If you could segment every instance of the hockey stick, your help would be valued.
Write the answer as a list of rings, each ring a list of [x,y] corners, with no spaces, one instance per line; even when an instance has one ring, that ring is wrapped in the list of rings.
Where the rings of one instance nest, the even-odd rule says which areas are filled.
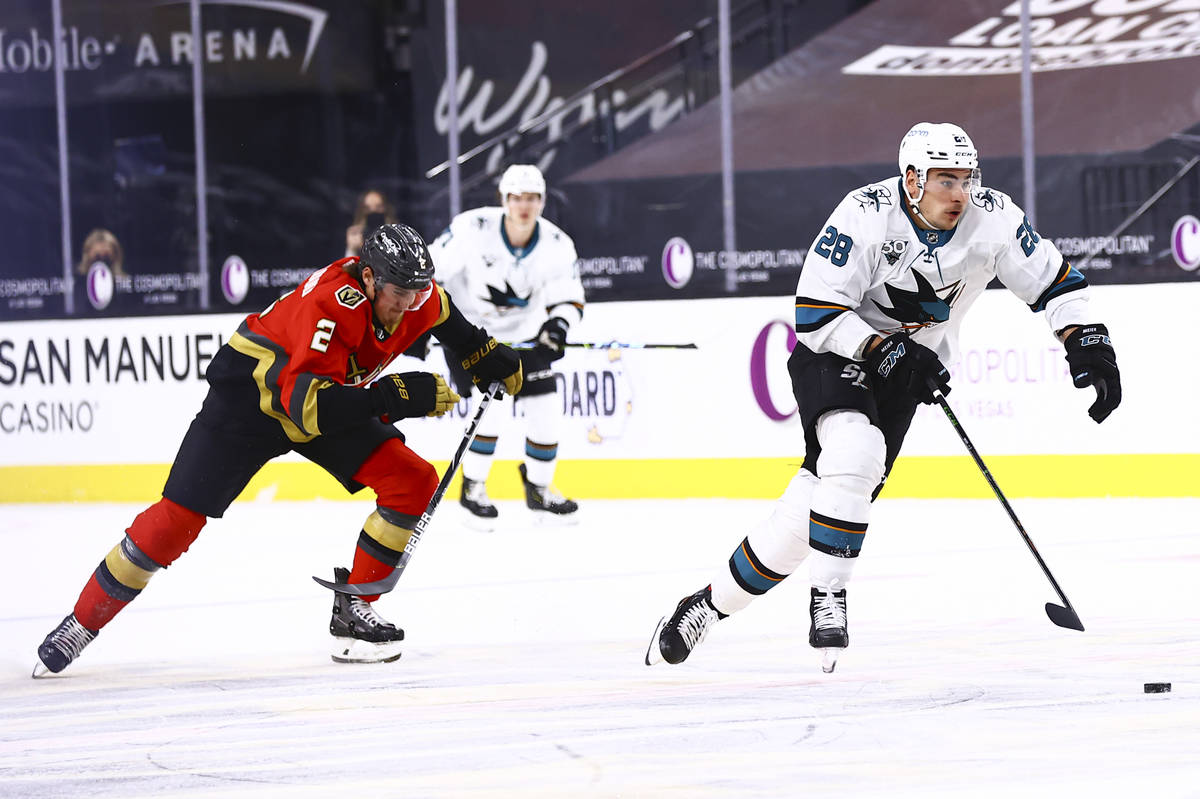
[[[1084,631],[1084,626],[1021,523],[949,405],[943,394],[936,384],[930,381],[929,385],[936,399],[1000,502],[1062,602],[1062,606],[1047,602],[1044,609],[1052,622],[1061,627],[1080,631]]]
[[[697,345],[693,343],[638,343],[610,341],[612,342],[566,342],[564,346],[570,348],[597,349],[697,349]],[[537,342],[522,342],[509,345],[514,349],[521,350],[533,349]]]
[[[695,344],[690,342],[683,344],[644,344],[636,342],[620,341],[569,341],[562,346],[583,349],[698,349]],[[534,341],[523,341],[507,345],[513,349],[532,349],[539,344]],[[439,342],[435,342],[438,347],[443,346]]]
[[[379,580],[367,583],[338,583],[313,576],[315,582],[336,592],[359,596],[367,596],[389,592],[394,588],[431,520],[461,462],[466,450],[475,436],[476,429],[493,399],[497,397],[501,386],[500,382],[493,382],[486,390],[475,414],[465,430],[459,445],[425,510],[416,524],[394,570],[387,576]]]

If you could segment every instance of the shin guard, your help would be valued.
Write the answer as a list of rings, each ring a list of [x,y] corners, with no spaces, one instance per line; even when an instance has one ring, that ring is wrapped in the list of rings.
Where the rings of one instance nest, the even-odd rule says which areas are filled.
[[[755,527],[731,555],[727,569],[722,569],[712,580],[712,601],[721,613],[732,613],[743,609],[756,597],[765,593],[795,571],[809,554],[808,523],[810,498],[817,481],[813,473],[802,469],[794,477],[782,496],[775,504],[771,516]]]
[[[169,565],[191,545],[206,522],[205,517],[164,498],[138,516],[127,530],[125,538],[112,549],[90,577],[73,610],[77,619],[86,629],[98,631],[141,592],[158,569]]]
[[[824,415],[818,423],[817,431],[822,449],[817,465],[820,480],[813,492],[809,522],[809,541],[815,555],[810,564],[810,575],[815,586],[845,586],[849,580],[864,541],[867,529],[873,493],[883,478],[886,448],[883,433],[862,414],[851,411],[836,411]]]
[[[373,582],[389,575],[398,563],[417,521],[424,512],[438,484],[438,476],[435,468],[397,439],[391,439],[383,444],[368,458],[354,475],[355,480],[372,488],[377,495],[377,509],[367,518],[359,537],[349,581],[356,583]],[[376,595],[363,598],[369,602],[378,599]]]

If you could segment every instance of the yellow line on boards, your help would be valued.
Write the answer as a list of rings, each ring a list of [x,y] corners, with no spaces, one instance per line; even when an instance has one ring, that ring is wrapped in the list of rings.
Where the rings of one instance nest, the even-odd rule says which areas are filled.
[[[715,458],[709,459],[561,460],[554,482],[565,495],[579,499],[660,498],[702,498],[711,497],[777,499],[799,467],[800,458]],[[989,456],[985,462],[1007,497],[1200,497],[1200,453],[1178,454]],[[100,465],[0,466],[0,503],[63,502],[154,502],[158,497],[170,467],[164,464]],[[882,496],[888,498],[991,498],[991,489],[969,456],[906,456],[899,458]],[[333,499],[371,500],[370,490],[351,497],[338,482],[312,463],[286,461],[269,463],[251,482],[238,501]],[[502,460],[494,464],[487,490],[494,499],[516,499],[523,496],[515,460]],[[458,497],[458,478],[447,491],[450,498]],[[447,462],[434,462],[441,471]]]

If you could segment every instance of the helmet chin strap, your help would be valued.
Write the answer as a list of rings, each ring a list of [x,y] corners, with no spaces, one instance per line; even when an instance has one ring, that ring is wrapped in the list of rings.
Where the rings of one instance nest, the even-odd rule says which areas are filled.
[[[918,192],[915,199],[909,196],[907,185],[904,186],[905,197],[908,202],[910,212],[931,229],[938,230],[944,230],[934,224],[925,217],[919,207],[919,203],[923,197],[925,190],[924,182],[918,174],[918,178],[917,182]]]

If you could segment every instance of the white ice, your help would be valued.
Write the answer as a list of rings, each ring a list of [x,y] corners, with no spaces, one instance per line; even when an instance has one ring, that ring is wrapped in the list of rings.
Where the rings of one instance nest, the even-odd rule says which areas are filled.
[[[1200,500],[1014,500],[1016,511],[1087,628],[1084,634],[1052,626],[1042,608],[1057,596],[997,501],[888,500],[879,500],[849,595],[852,644],[830,676],[807,644],[807,581],[803,571],[715,628],[684,665],[644,667],[643,654],[657,619],[720,570],[752,524],[770,512],[770,501],[584,501],[577,527],[536,527],[516,502],[501,503],[503,525],[491,534],[467,530],[456,503],[443,507],[396,590],[377,607],[407,631],[407,650],[396,663],[365,666],[331,663],[327,627],[331,594],[308,579],[349,561],[368,502],[240,503],[208,526],[190,552],[163,572],[61,676],[30,680],[37,644],[71,608],[85,580],[141,507],[126,505],[0,505],[0,533],[8,551],[0,593],[0,797],[820,797],[1200,797]],[[1144,694],[1145,682],[1171,682],[1170,694]]]

